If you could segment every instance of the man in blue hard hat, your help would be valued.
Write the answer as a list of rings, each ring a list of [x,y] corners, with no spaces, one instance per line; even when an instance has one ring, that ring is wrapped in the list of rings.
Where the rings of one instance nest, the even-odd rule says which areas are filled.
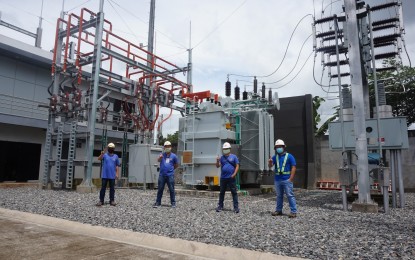
[[[276,193],[276,211],[272,213],[272,216],[282,216],[283,202],[283,197],[284,193],[286,194],[289,204],[291,212],[288,216],[291,218],[295,218],[297,216],[297,212],[296,201],[294,196],[293,187],[293,179],[295,175],[296,169],[296,161],[293,155],[286,152],[286,147],[284,141],[279,138],[275,143],[275,147],[276,154],[269,159],[268,165],[270,168],[275,164],[275,176],[274,180]]]
[[[226,189],[229,185],[230,190],[232,194],[234,211],[235,213],[239,213],[239,209],[237,192],[236,183],[236,175],[239,169],[239,161],[236,155],[231,154],[231,146],[228,142],[224,142],[222,149],[223,154],[220,158],[218,155],[216,162],[216,166],[217,168],[221,167],[220,188],[219,204],[215,211],[219,212],[222,211],[224,206],[224,198]]]

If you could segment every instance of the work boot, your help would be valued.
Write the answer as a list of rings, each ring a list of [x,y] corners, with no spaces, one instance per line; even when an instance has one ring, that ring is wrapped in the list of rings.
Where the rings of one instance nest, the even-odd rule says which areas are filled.
[[[113,201],[111,201],[110,204],[112,206],[116,206],[116,203]]]
[[[295,213],[290,213],[288,217],[291,218],[296,218],[297,214]]]
[[[100,201],[101,202],[99,202],[95,205],[98,207],[100,207],[104,205],[104,203]]]
[[[282,212],[278,211],[275,211],[274,213],[273,211],[271,215],[274,216],[282,216],[283,215]]]

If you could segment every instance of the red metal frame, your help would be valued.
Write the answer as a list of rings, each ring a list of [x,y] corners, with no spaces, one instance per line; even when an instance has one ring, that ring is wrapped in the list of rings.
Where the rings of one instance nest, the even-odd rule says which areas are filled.
[[[175,91],[181,91],[182,97],[189,98],[195,102],[201,101],[206,98],[210,98],[213,96],[210,91],[206,91],[195,93],[188,93],[188,85],[185,83],[172,77],[167,78],[158,73],[148,73],[144,71],[137,66],[125,65],[125,76],[131,79],[132,75],[137,75],[137,85],[135,91],[135,95],[141,116],[131,115],[125,105],[124,109],[128,118],[134,121],[136,128],[142,130],[154,130],[157,121],[159,116],[160,107],[155,96],[151,97],[149,103],[156,106],[156,111],[154,119],[151,123],[144,113],[144,104],[139,94],[140,90],[140,85],[143,85],[146,79],[150,79],[150,86],[155,85],[154,95],[161,89],[172,95]],[[97,17],[97,14],[86,8],[82,8],[79,16],[75,14],[71,13],[66,20],[60,18],[57,20],[55,42],[53,59],[52,64],[52,76],[56,74],[57,61],[58,47],[60,28],[62,26],[66,36],[62,39],[65,44],[63,52],[63,73],[66,73],[68,66],[68,50],[71,37],[77,38],[77,44],[75,64],[77,73],[77,83],[79,86],[82,82],[82,58],[92,56],[93,52],[89,50],[82,52],[88,48],[94,47],[95,37],[95,33],[83,29],[83,24],[89,21],[84,18],[89,14],[92,17]],[[171,62],[168,61],[147,51],[139,46],[117,35],[112,32],[112,23],[104,18],[103,38],[102,42],[107,48],[131,60],[140,62],[144,64],[150,64],[149,67],[161,73],[169,72],[181,68]],[[112,73],[114,56],[108,55],[102,58],[102,62],[108,62],[109,70]],[[173,114],[171,109],[169,116],[160,122],[158,128]],[[71,35],[71,29],[77,26],[79,26],[78,31]],[[110,76],[107,83],[111,84],[112,80]],[[215,102],[218,98],[218,95],[214,95]],[[126,61],[116,59],[121,63]],[[162,76],[164,79],[156,79]],[[171,84],[171,86],[166,86],[166,84]]]

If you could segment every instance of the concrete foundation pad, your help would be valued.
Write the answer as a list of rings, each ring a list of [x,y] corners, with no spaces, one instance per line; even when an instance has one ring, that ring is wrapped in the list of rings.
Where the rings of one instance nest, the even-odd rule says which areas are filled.
[[[273,185],[261,185],[260,187],[262,195],[263,194],[271,194],[269,193],[274,194],[275,192],[275,186]]]
[[[352,205],[352,211],[354,212],[371,213],[378,213],[378,204],[376,203],[363,203],[353,202]]]
[[[42,184],[39,184],[39,182],[27,182],[23,183],[19,182],[4,182],[0,183],[0,188],[14,188],[29,187],[42,188]]]
[[[95,186],[86,186],[80,185],[76,187],[76,191],[80,193],[96,193],[97,191],[97,187]]]

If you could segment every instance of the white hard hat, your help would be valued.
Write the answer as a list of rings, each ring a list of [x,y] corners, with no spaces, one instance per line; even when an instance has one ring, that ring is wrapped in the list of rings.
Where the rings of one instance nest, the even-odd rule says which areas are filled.
[[[231,147],[230,143],[226,142],[223,144],[223,149],[227,149],[231,148]]]
[[[285,146],[285,144],[283,140],[280,139],[276,140],[275,145],[275,146],[280,145],[281,146]]]
[[[171,142],[169,141],[165,141],[164,146],[171,146]]]
[[[115,148],[115,147],[114,143],[109,143],[108,146],[108,148]]]

